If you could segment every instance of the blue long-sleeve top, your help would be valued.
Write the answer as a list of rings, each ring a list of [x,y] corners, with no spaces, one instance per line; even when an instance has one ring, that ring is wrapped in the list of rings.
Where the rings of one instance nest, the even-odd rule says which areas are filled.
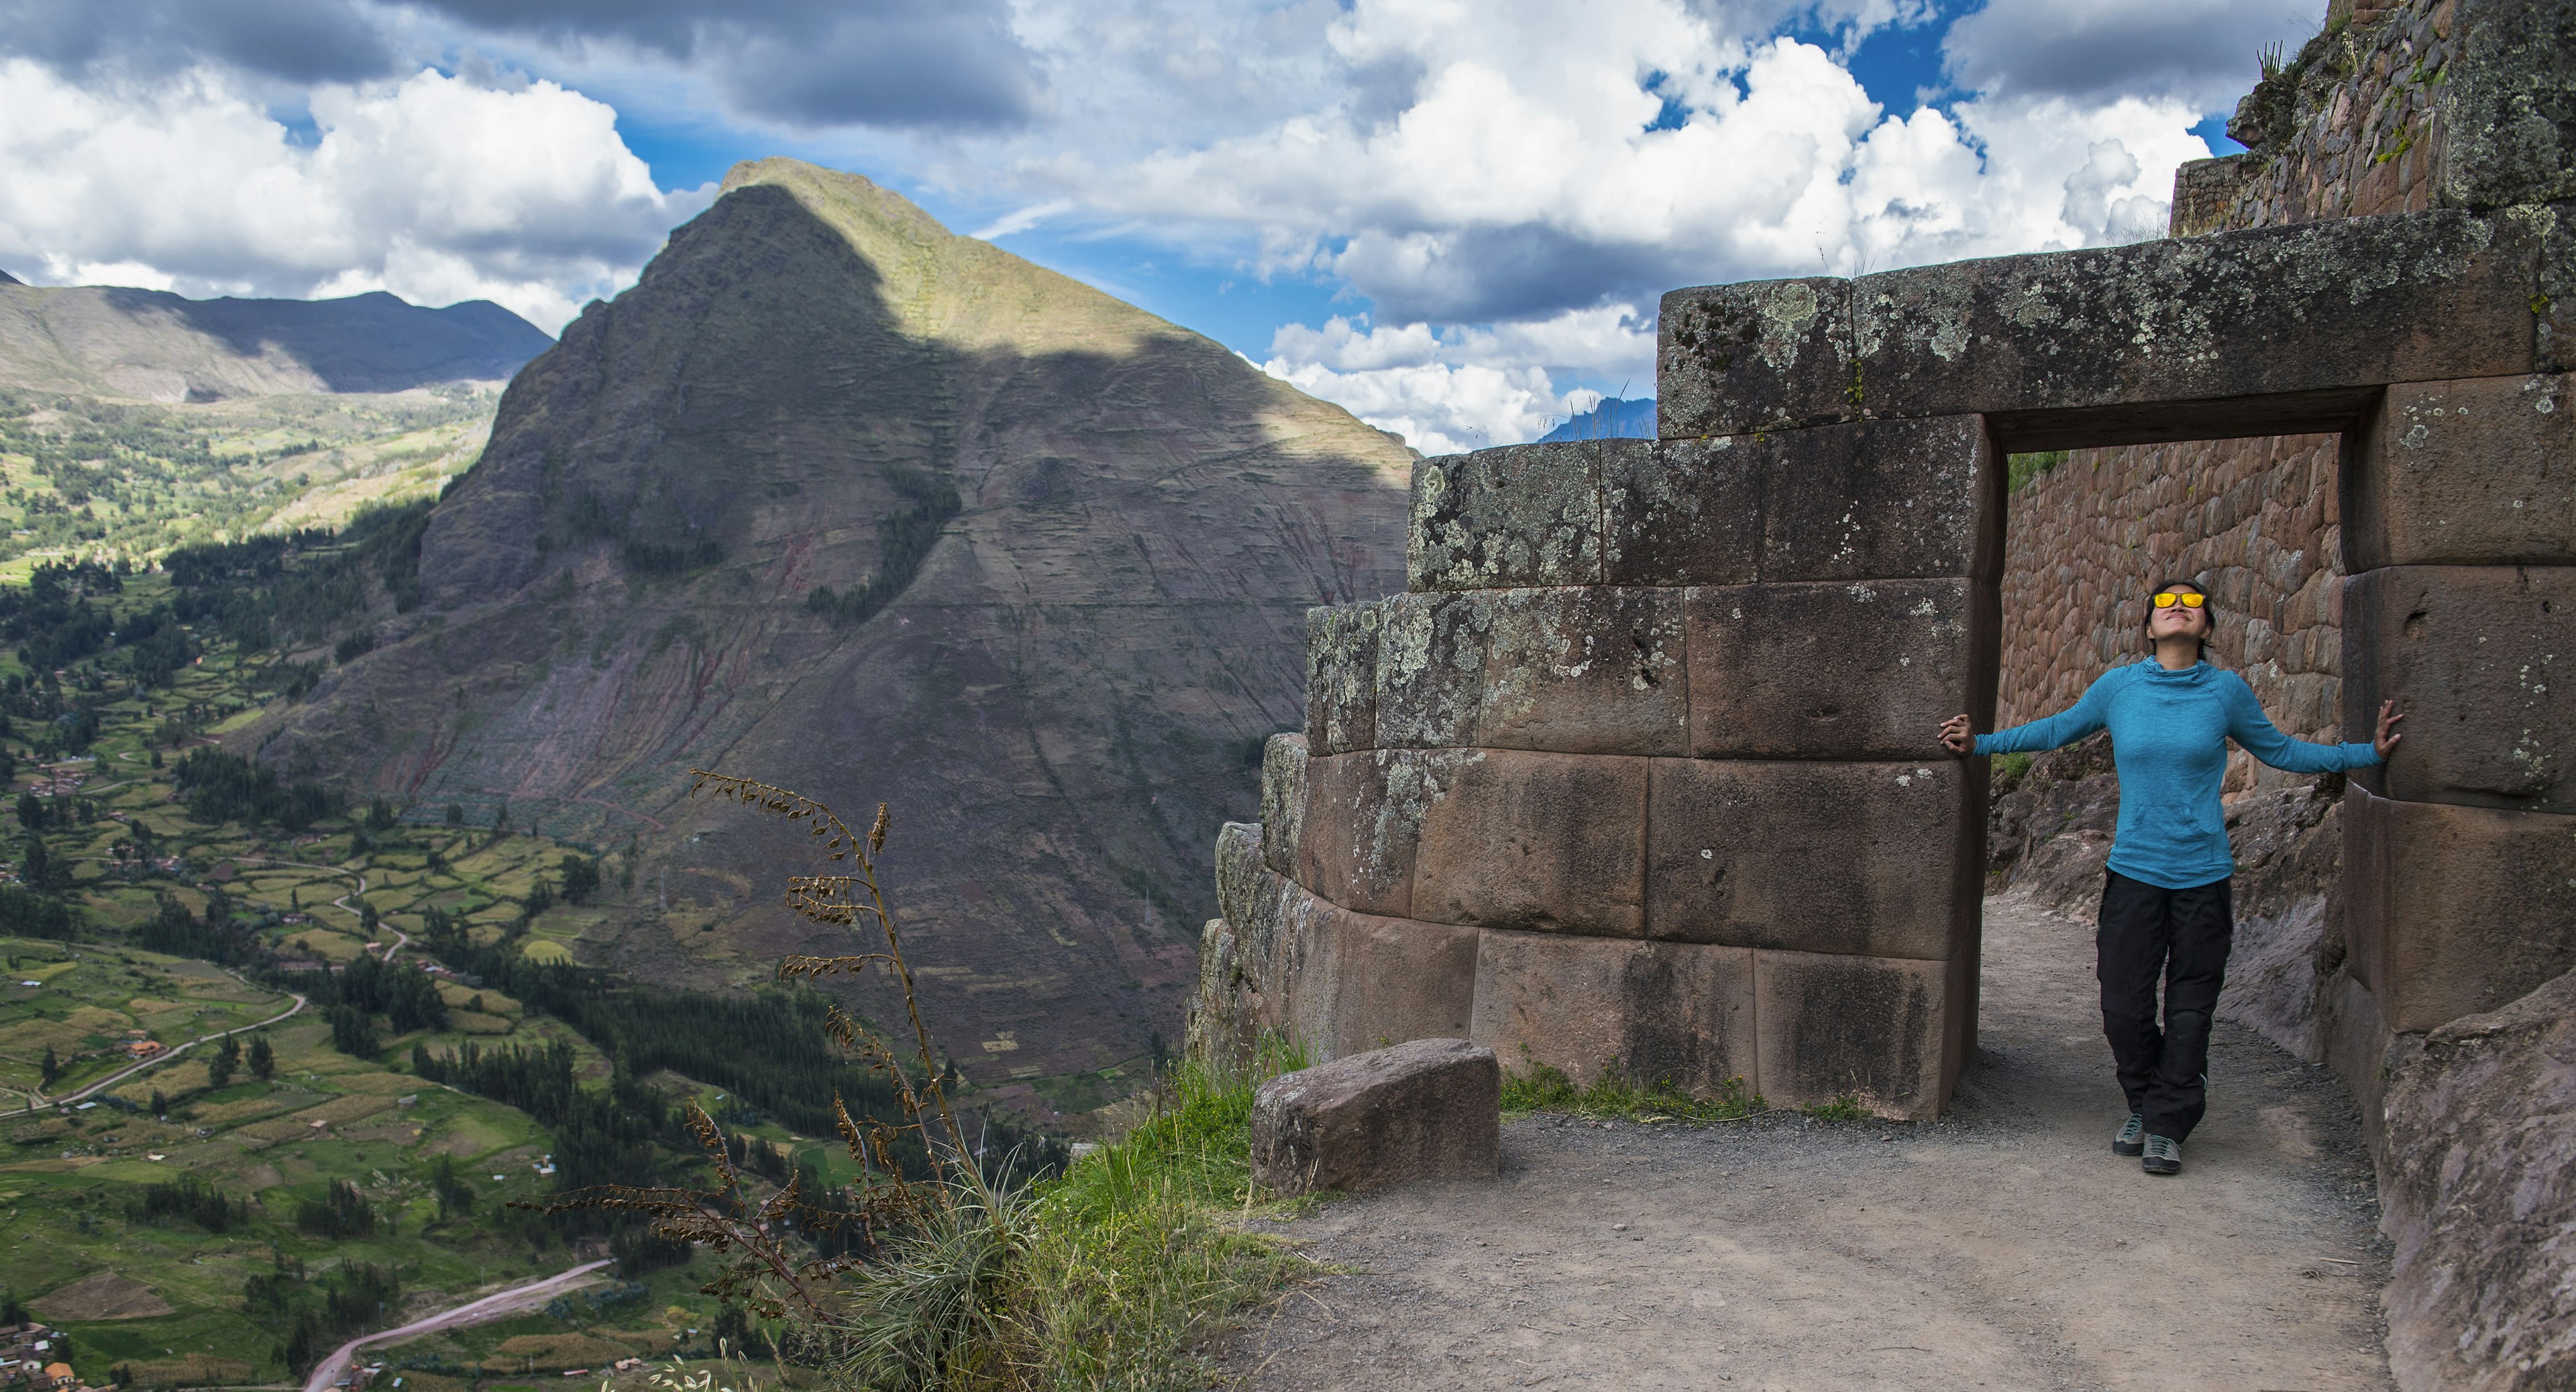
[[[2234,866],[2220,798],[2228,738],[2265,763],[2290,772],[2313,773],[2368,767],[2381,761],[2369,743],[2320,744],[2292,739],[2273,726],[2243,678],[2203,662],[2172,672],[2150,658],[2105,672],[2075,705],[2056,715],[1975,738],[1977,755],[2054,749],[2108,728],[2121,792],[2110,869],[2164,889],[2209,884],[2230,875]]]

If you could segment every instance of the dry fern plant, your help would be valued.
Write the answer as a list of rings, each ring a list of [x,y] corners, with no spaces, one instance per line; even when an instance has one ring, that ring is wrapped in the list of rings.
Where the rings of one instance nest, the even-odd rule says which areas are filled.
[[[859,1167],[859,1202],[850,1210],[820,1208],[806,1201],[798,1170],[769,1198],[759,1201],[732,1160],[722,1131],[691,1098],[686,1121],[709,1158],[717,1183],[712,1189],[591,1185],[539,1203],[513,1204],[546,1212],[601,1210],[641,1215],[659,1238],[703,1244],[719,1254],[737,1253],[701,1291],[743,1304],[766,1319],[782,1318],[791,1300],[804,1317],[823,1317],[822,1287],[866,1260],[854,1254],[799,1262],[787,1246],[790,1229],[831,1232],[856,1223],[871,1246],[876,1235],[918,1232],[954,1218],[959,1195],[970,1195],[997,1226],[1006,1213],[972,1154],[945,1091],[895,921],[887,907],[876,864],[891,822],[883,803],[863,838],[818,800],[747,778],[693,768],[692,794],[706,793],[806,824],[828,861],[848,863],[845,873],[789,877],[785,903],[811,921],[868,932],[883,948],[836,956],[789,956],[777,968],[781,980],[818,980],[882,971],[899,987],[913,1035],[910,1059],[880,1034],[828,1003],[823,1027],[831,1040],[889,1081],[903,1120],[894,1124],[868,1113],[854,1119],[836,1091],[833,1109],[838,1133]],[[906,1178],[896,1149],[908,1132],[919,1141],[931,1171],[925,1179]]]

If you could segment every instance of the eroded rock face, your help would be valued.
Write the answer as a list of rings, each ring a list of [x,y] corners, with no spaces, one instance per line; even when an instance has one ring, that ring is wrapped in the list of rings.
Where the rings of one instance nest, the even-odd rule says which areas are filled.
[[[2384,1297],[2392,1371],[2406,1392],[2537,1392],[2576,1385],[2576,975],[2571,973],[2494,1012],[2460,1018],[2425,1035],[2420,1053],[2398,1070],[2384,1097],[2388,1159],[2383,1168],[2383,1228],[2397,1244],[2393,1280]]]
[[[1256,1093],[1251,1129],[1254,1179],[1285,1195],[1326,1189],[1356,1192],[1419,1179],[1491,1177],[1499,1170],[1499,1068],[1494,1051],[1456,1039],[1420,1039],[1351,1056],[1269,1080]]]
[[[855,819],[892,804],[885,864],[933,1028],[968,1071],[1064,1073],[1130,1059],[1177,1024],[1211,897],[1209,826],[1252,815],[1255,740],[1302,724],[1306,610],[1400,589],[1410,454],[1399,442],[1262,374],[1215,343],[965,236],[866,180],[781,159],[741,167],[624,294],[592,308],[509,388],[485,457],[438,506],[421,549],[418,625],[240,736],[280,769],[402,799],[492,808],[605,847],[637,840],[637,885],[584,944],[587,957],[651,980],[723,986],[737,962],[837,946],[777,904],[776,877],[815,868],[802,830],[689,798],[689,768],[714,764],[819,797]],[[1357,689],[1327,740],[1368,738],[1366,693]],[[1016,1049],[976,1048],[1010,1030]]]

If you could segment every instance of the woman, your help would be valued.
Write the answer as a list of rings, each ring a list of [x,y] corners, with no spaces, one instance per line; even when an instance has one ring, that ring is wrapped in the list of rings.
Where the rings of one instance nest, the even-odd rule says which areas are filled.
[[[2233,865],[2220,799],[2228,738],[2268,765],[2300,774],[2368,767],[2383,761],[2399,742],[2393,701],[2382,704],[2374,743],[2317,744],[2290,739],[2271,724],[2243,679],[2201,660],[2214,619],[2201,586],[2179,581],[2154,593],[2143,626],[2152,657],[2107,671],[2071,709],[2041,720],[1973,738],[1968,715],[1953,716],[1939,730],[1943,745],[1960,756],[2053,749],[2108,728],[2121,789],[2117,828],[2098,920],[2097,965],[2104,1023],[2130,1113],[2112,1142],[2115,1154],[2140,1155],[2145,1172],[2170,1176],[2181,1169],[2180,1145],[2205,1113],[2205,1069],[2212,1016],[2232,943],[2231,880]],[[2165,979],[2162,1028],[2155,1011],[2158,975]]]

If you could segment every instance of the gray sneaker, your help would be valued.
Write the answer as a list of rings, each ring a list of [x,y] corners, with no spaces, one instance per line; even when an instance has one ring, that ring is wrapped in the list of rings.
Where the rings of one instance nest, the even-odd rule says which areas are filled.
[[[2132,1112],[2127,1118],[2116,1134],[2111,1147],[2115,1155],[2135,1157],[2143,1153],[2143,1118],[2141,1114]]]
[[[2144,1140],[2142,1168],[2147,1174],[2170,1175],[2179,1173],[2182,1167],[2181,1150],[2178,1142],[2162,1136],[2148,1135]]]

